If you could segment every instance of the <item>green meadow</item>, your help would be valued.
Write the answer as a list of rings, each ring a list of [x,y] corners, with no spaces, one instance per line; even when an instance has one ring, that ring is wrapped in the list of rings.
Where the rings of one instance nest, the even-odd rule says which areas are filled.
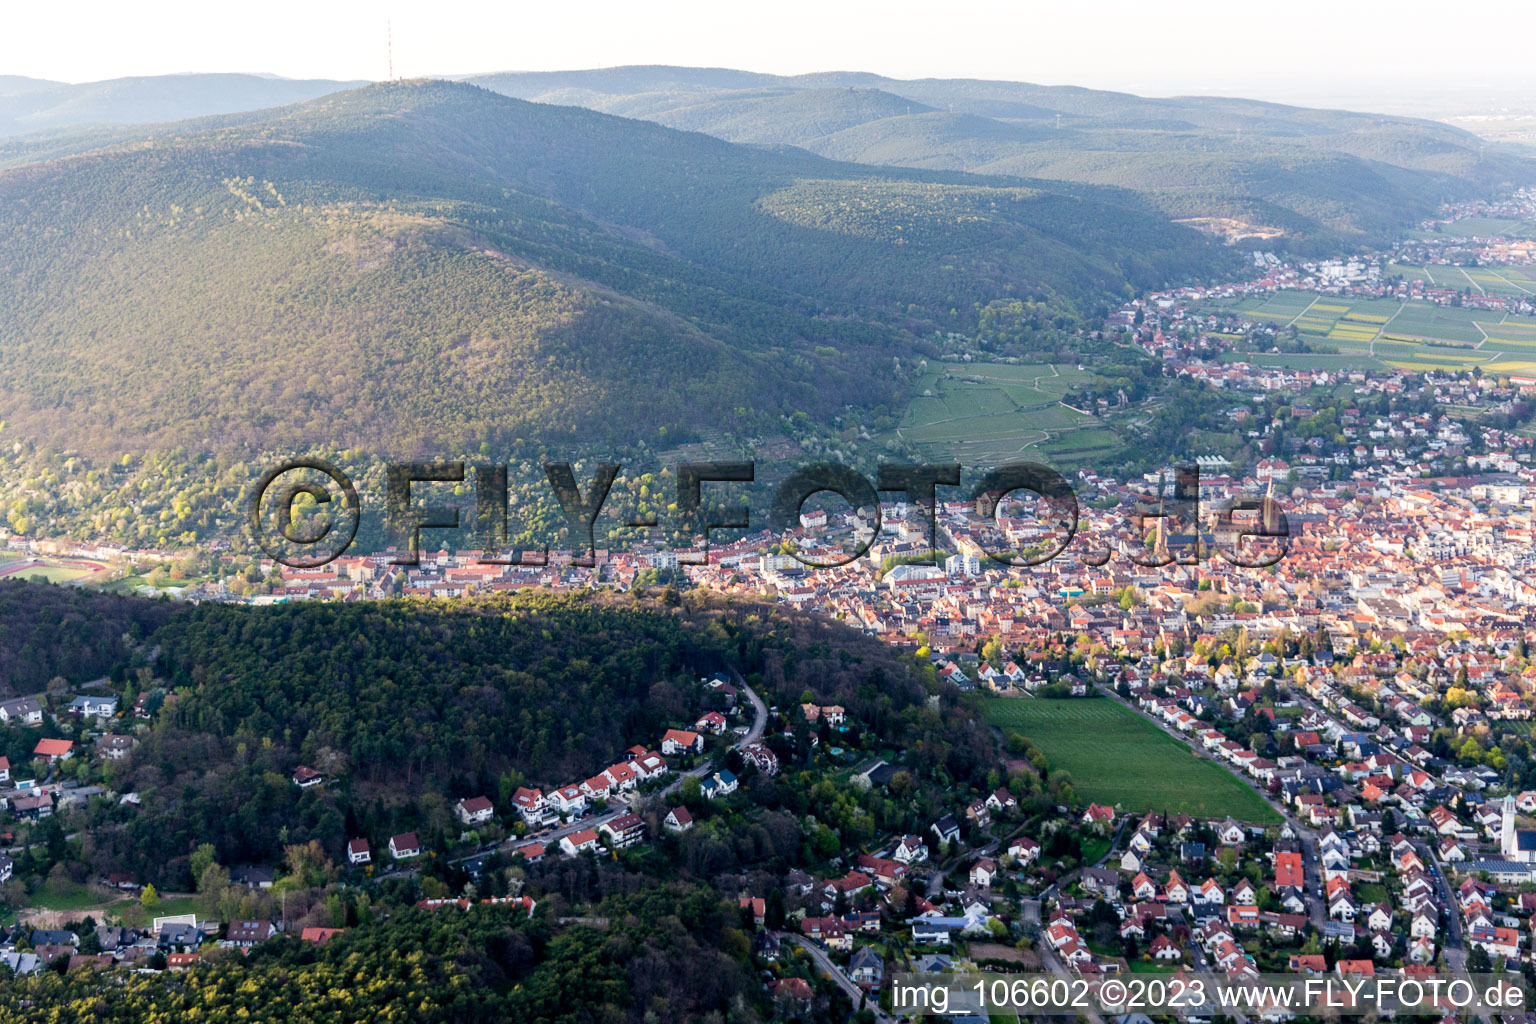
[[[1052,771],[1067,772],[1081,799],[1115,806],[1127,812],[1165,811],[1209,818],[1230,816],[1243,821],[1271,823],[1279,820],[1274,810],[1245,783],[1223,767],[1201,757],[1138,714],[1110,698],[1047,699],[1020,697],[985,699],[985,717],[991,724],[1020,732],[1047,756]]]

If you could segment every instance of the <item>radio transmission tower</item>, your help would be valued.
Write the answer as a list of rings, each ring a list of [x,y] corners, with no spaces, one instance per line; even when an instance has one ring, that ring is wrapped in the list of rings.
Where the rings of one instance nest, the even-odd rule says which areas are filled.
[[[394,82],[392,55],[392,22],[387,19],[386,24],[388,81]]]

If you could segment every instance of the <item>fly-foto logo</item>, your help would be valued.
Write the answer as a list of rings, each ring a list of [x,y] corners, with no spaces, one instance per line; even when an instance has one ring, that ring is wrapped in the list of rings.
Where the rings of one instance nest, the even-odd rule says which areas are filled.
[[[292,459],[267,470],[254,489],[247,509],[251,537],[273,560],[294,568],[318,568],[344,554],[355,538],[362,513],[361,497],[348,475],[326,459]],[[845,500],[865,529],[854,549],[826,562],[790,554],[809,569],[847,565],[867,554],[881,524],[881,494],[899,495],[922,514],[930,552],[936,552],[938,487],[959,487],[962,467],[955,463],[880,463],[875,481],[840,463],[820,462],[797,468],[773,490],[767,525],[778,533],[799,525],[802,508],[810,497],[827,491]],[[1037,499],[1036,520],[1049,525],[1050,548],[1025,552],[982,545],[984,555],[999,566],[1028,567],[1051,561],[1069,549],[1079,533],[1079,505],[1073,487],[1055,469],[1038,463],[1020,461],[986,471],[968,497],[978,520],[994,523],[1005,500],[1026,493]],[[464,484],[472,473],[463,461],[391,463],[386,470],[386,523],[403,551],[392,564],[418,565],[423,530],[456,531],[462,527],[459,506],[424,506],[413,502],[412,485],[430,483]],[[1131,562],[1150,567],[1199,561],[1199,467],[1176,466],[1170,494],[1136,502],[1129,515],[1144,532],[1155,521],[1157,541],[1144,552],[1127,552]],[[675,528],[686,536],[703,538],[703,550],[678,555],[679,564],[707,564],[711,531],[752,527],[747,506],[707,510],[703,498],[706,484],[750,484],[756,481],[756,462],[682,462],[675,467]],[[1288,551],[1289,523],[1273,496],[1238,499],[1217,512],[1215,553],[1235,566],[1260,569],[1278,563]],[[596,565],[595,524],[623,467],[618,463],[599,463],[583,489],[570,462],[543,464],[546,479],[579,548],[570,565]],[[473,466],[477,538],[486,550],[503,553],[508,548],[509,467],[500,464]],[[302,497],[336,512],[315,525],[295,523],[295,509]],[[1113,552],[1103,547],[1075,552],[1087,566],[1107,565]],[[529,564],[521,555],[479,558],[480,564]],[[662,525],[655,516],[625,521],[626,528],[647,529]],[[1193,534],[1194,544],[1169,544],[1169,535],[1180,530]],[[285,476],[307,470],[312,478],[284,483]]]

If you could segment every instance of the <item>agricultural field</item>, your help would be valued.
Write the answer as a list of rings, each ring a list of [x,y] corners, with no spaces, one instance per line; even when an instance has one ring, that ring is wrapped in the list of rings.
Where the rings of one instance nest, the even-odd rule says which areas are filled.
[[[985,699],[985,719],[1000,728],[1016,730],[1031,740],[1048,758],[1052,771],[1067,771],[1080,798],[1112,805],[1126,812],[1166,811],[1208,818],[1231,816],[1239,820],[1268,823],[1278,821],[1278,816],[1247,784],[1222,767],[1200,757],[1141,716],[1112,699],[1047,699],[1021,697]]]
[[[925,456],[975,466],[994,465],[1022,455],[1043,453],[1070,462],[1083,461],[1117,447],[1117,437],[1095,417],[1064,403],[1070,385],[1088,378],[1089,373],[1069,364],[947,364],[931,369],[918,385],[894,435],[918,447]]]
[[[1515,239],[1536,238],[1536,221],[1511,218],[1483,217],[1466,217],[1445,225],[1436,225],[1434,231],[1422,234],[1456,237],[1501,237]]]
[[[1256,321],[1296,329],[1302,339],[1318,351],[1298,354],[1227,353],[1223,359],[1297,369],[1367,369],[1391,366],[1414,370],[1480,368],[1488,374],[1536,373],[1536,318],[1483,310],[1380,299],[1361,299],[1285,290],[1274,295],[1208,305],[1200,312],[1235,312]],[[1393,267],[1390,272],[1418,271],[1417,277],[1427,280],[1426,271],[1443,276],[1448,270],[1464,275],[1458,287],[1467,287],[1473,275],[1497,273],[1536,290],[1536,276],[1524,268]]]
[[[1428,265],[1391,264],[1385,270],[1390,275],[1399,275],[1408,280],[1416,280],[1440,287],[1471,291],[1475,294],[1486,294],[1519,297],[1536,295],[1536,268],[1521,266],[1492,266],[1462,267],[1438,264]]]

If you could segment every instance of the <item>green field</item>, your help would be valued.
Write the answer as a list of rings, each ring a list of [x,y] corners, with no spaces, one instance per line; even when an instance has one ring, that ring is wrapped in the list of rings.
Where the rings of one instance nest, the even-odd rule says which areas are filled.
[[[1467,217],[1452,222],[1446,225],[1436,225],[1432,233],[1456,237],[1505,237],[1519,239],[1536,237],[1536,221],[1510,218],[1482,217]]]
[[[1083,461],[1115,448],[1119,440],[1094,417],[1063,402],[1071,385],[1090,376],[1069,364],[981,364],[945,364],[931,369],[919,383],[894,435],[920,449],[926,456],[971,465],[993,465],[1032,452],[1058,456],[1069,462]]]
[[[1110,699],[1046,699],[1026,698],[989,698],[983,702],[987,721],[1004,729],[1015,729],[1030,739],[1048,758],[1052,771],[1067,771],[1080,798],[1113,805],[1124,811],[1185,813],[1205,818],[1233,817],[1245,821],[1272,823],[1280,818],[1248,785],[1223,768],[1199,757],[1135,712]]]
[[[1472,266],[1462,267],[1440,264],[1423,265],[1405,264],[1392,264],[1387,267],[1388,274],[1459,290],[1470,288],[1471,292],[1521,297],[1536,294],[1536,268],[1525,266]]]
[[[74,912],[100,907],[122,900],[121,894],[96,889],[88,885],[66,881],[50,881],[29,897],[27,903],[35,909],[65,912]]]
[[[14,573],[11,577],[37,582],[62,583],[78,579],[90,575],[90,570],[71,566],[59,566],[50,565],[31,568]]]
[[[1476,365],[1493,374],[1530,372],[1536,359],[1536,319],[1501,312],[1381,299],[1360,299],[1289,290],[1268,296],[1208,304],[1201,313],[1233,313],[1278,327],[1293,327],[1314,352],[1297,354],[1224,352],[1223,360],[1297,369],[1369,369],[1390,366],[1416,370],[1441,369],[1464,370]],[[1387,272],[1457,288],[1503,295],[1536,294],[1536,277],[1528,267],[1417,267],[1392,265]]]

